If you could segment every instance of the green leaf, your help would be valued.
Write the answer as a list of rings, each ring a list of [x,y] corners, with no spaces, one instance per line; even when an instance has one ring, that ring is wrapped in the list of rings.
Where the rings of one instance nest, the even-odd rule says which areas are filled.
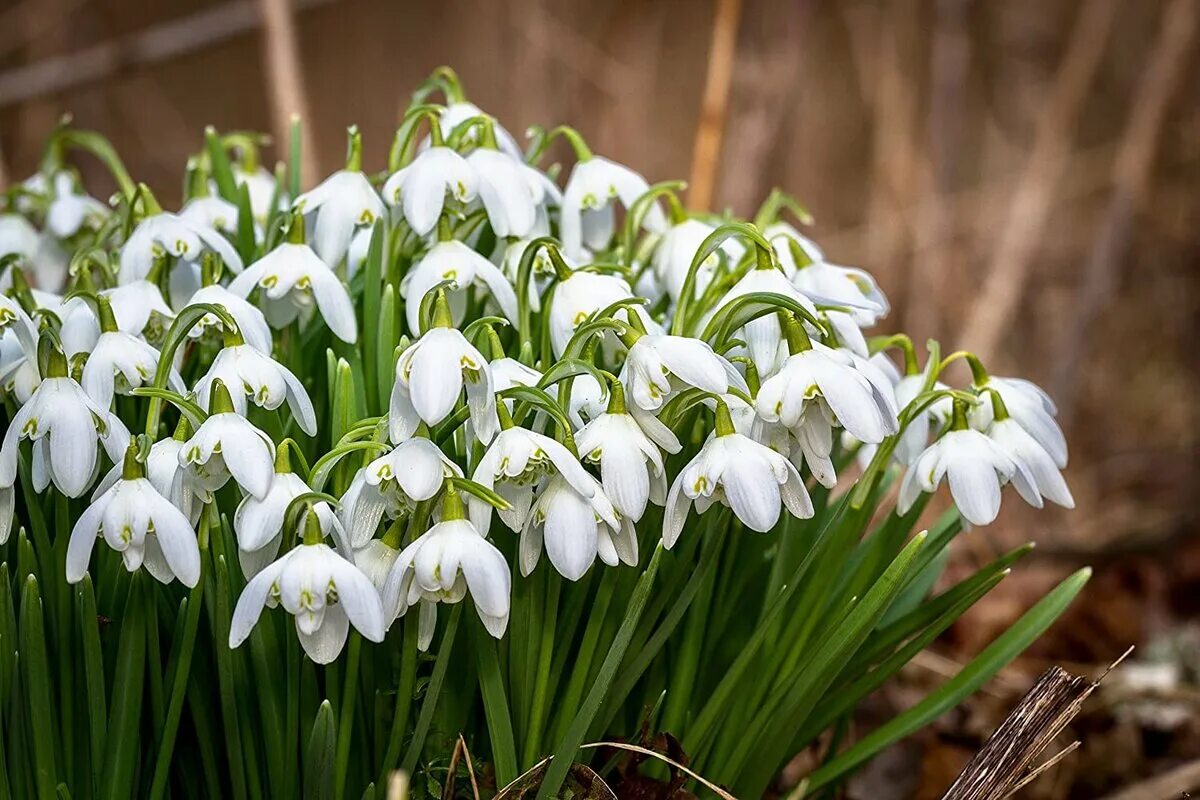
[[[49,665],[47,657],[42,603],[36,578],[29,576],[22,591],[20,621],[20,661],[24,671],[23,679],[29,705],[37,794],[43,800],[55,800],[57,777],[55,753],[57,748],[54,727],[55,719],[51,694]]]
[[[333,711],[329,700],[325,700],[321,704],[311,731],[305,752],[304,765],[304,797],[316,800],[331,800],[334,796],[334,766],[337,734]]]
[[[236,205],[238,201],[238,189],[224,142],[214,128],[210,126],[205,129],[205,142],[210,165],[210,171],[222,199]]]
[[[76,597],[82,645],[84,678],[88,709],[88,736],[93,783],[97,787],[101,785],[101,772],[104,761],[104,752],[107,733],[107,718],[104,669],[100,638],[98,613],[90,575],[86,573],[76,588]]]
[[[236,198],[235,203],[238,209],[238,221],[236,233],[236,249],[242,259],[243,265],[249,265],[255,260],[256,250],[255,222],[251,205],[248,185],[244,183],[237,186]]]
[[[1090,578],[1091,568],[1083,568],[1067,578],[996,639],[954,677],[928,695],[914,706],[873,731],[817,770],[808,779],[810,792],[827,785],[855,769],[886,747],[920,729],[960,703],[983,685],[1041,635],[1065,610]]]
[[[434,715],[450,661],[455,636],[461,615],[463,604],[459,603],[454,605],[440,644],[433,671],[425,690],[425,695],[412,739],[403,761],[402,770],[412,775],[419,759]]]
[[[124,800],[135,795],[136,783],[134,775],[139,747],[139,723],[144,689],[145,653],[145,575],[140,572],[132,576],[121,627],[108,728],[107,754],[105,760],[103,797],[107,800]]]
[[[479,621],[472,623],[473,647],[476,653],[480,684],[486,722],[488,729],[496,775],[498,786],[506,786],[517,778],[517,759],[510,710],[498,659],[496,643]]]
[[[654,583],[663,550],[661,543],[656,548],[648,566],[639,579],[630,599],[625,616],[592,686],[575,716],[569,729],[558,746],[537,794],[536,800],[551,800],[557,796],[591,724],[607,697],[609,689],[636,629]]]

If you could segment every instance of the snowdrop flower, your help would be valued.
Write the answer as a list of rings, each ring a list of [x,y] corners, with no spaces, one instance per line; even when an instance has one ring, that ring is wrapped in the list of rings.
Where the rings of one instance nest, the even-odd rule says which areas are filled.
[[[652,259],[653,274],[674,302],[678,302],[693,259],[699,250],[702,243],[715,229],[714,225],[698,219],[685,219],[669,228],[664,232],[655,249]],[[709,285],[717,268],[720,257],[718,253],[712,253],[700,266],[695,281],[695,293],[700,294]],[[725,240],[731,244],[736,240]]]
[[[327,265],[336,266],[346,255],[356,227],[371,225],[385,213],[384,204],[364,174],[360,171],[361,157],[361,141],[356,130],[351,133],[351,153],[346,169],[334,173],[312,190],[297,197],[292,205],[296,212],[315,217],[313,248]]]
[[[56,237],[63,239],[70,238],[86,225],[92,225],[107,216],[109,209],[104,204],[82,191],[77,191],[78,187],[74,178],[70,172],[60,171],[53,178],[54,196],[48,207],[46,217],[46,227]]]
[[[179,451],[180,464],[195,471],[199,480],[212,489],[219,488],[231,476],[242,489],[259,499],[265,498],[273,479],[274,446],[271,440],[247,420],[235,412],[232,397],[221,379],[215,379],[211,388],[210,416],[204,420],[194,434]]]
[[[154,209],[156,205],[151,200],[151,211],[135,228],[121,248],[118,280],[122,285],[147,277],[158,259],[164,256],[173,256],[183,261],[197,263],[205,251],[212,251],[235,273],[242,271],[243,263],[232,243],[215,229],[175,214]]]
[[[395,542],[391,541],[392,536],[381,539],[372,539],[364,547],[354,550],[354,564],[366,575],[382,598],[388,576],[400,553],[398,546],[402,529],[400,523],[395,523],[391,530],[395,532]]]
[[[66,554],[66,576],[69,583],[78,583],[86,573],[95,542],[100,535],[109,546],[120,553],[126,569],[132,573],[144,564],[152,576],[164,584],[177,578],[190,589],[198,583],[201,571],[199,550],[195,533],[187,516],[162,495],[146,476],[145,466],[137,461],[137,444],[132,441],[125,455],[120,479],[95,500],[79,518],[72,531]]]
[[[998,393],[1012,418],[1033,437],[1052,458],[1056,466],[1062,470],[1068,463],[1068,452],[1066,439],[1056,419],[1057,409],[1053,401],[1045,391],[1035,384],[1025,379],[988,376],[974,382],[976,390],[990,389]],[[977,429],[986,430],[993,417],[991,403],[982,403],[971,409],[970,421]]]
[[[632,520],[619,514],[597,480],[588,475],[593,492],[589,497],[578,492],[560,473],[548,480],[539,493],[531,509],[520,537],[519,550],[522,575],[530,575],[538,563],[543,545],[553,567],[568,580],[577,581],[589,570],[598,556],[604,564],[615,566],[619,563],[635,566],[638,560],[638,543]]]
[[[36,350],[37,328],[31,318],[16,300],[4,294],[0,294],[0,336],[7,336],[10,332],[24,354],[32,357],[36,356]]]
[[[443,295],[435,307],[435,325],[401,354],[396,365],[396,378],[392,391],[389,412],[389,429],[391,440],[398,443],[412,437],[421,421],[434,426],[451,414],[465,388],[473,431],[483,443],[490,442],[499,427],[491,372],[481,353],[457,330],[450,326],[449,311]]]
[[[233,319],[237,326],[237,330],[248,344],[266,354],[271,353],[273,343],[270,330],[263,312],[242,297],[231,292],[219,283],[199,288],[191,297],[187,305],[209,304],[223,308]],[[223,326],[219,317],[211,313],[203,316],[189,332],[189,337],[195,339],[201,338],[209,331],[223,332]]]
[[[877,445],[887,436],[899,431],[894,400],[888,396],[860,370],[846,353],[809,342],[799,322],[791,321],[789,334],[795,343],[794,350],[777,373],[764,382],[756,398],[756,410],[768,422],[778,421],[790,429],[798,428],[808,404],[819,402],[827,404],[837,422],[859,441]]]
[[[421,331],[420,309],[422,301],[429,291],[443,281],[452,281],[447,297],[456,313],[454,318],[460,322],[465,311],[466,291],[471,285],[484,287],[499,306],[504,316],[515,325],[518,319],[517,300],[512,284],[493,263],[460,241],[450,240],[435,243],[406,275],[406,314],[409,331]]]
[[[230,293],[246,298],[255,287],[262,289],[264,311],[268,320],[277,328],[290,324],[301,312],[310,309],[314,304],[333,334],[346,343],[355,343],[357,336],[357,326],[354,309],[348,290],[324,260],[309,246],[299,241],[289,241],[272,250],[235,278],[229,285]],[[297,216],[290,237],[300,239],[303,235],[301,218]]]
[[[280,209],[286,207],[286,197],[279,191],[279,187],[274,175],[261,166],[249,167],[239,164],[233,167],[234,180],[239,187],[246,186],[249,198],[251,212],[259,226],[265,225],[274,208],[272,204],[277,202]]]
[[[850,316],[857,325],[866,327],[874,324],[889,312],[891,306],[872,276],[864,270],[836,265],[820,260],[799,267],[792,277],[793,284],[811,298],[820,298],[822,302],[847,306],[850,310]]]
[[[1023,474],[1019,480],[1031,484],[1036,483],[1021,464],[1014,462],[997,443],[979,431],[967,427],[965,402],[956,400],[950,429],[920,455],[903,478],[897,502],[897,514],[907,513],[922,492],[934,493],[944,478],[948,479],[953,500],[963,518],[974,525],[983,526],[992,523],[998,514],[1001,502],[1001,487],[1013,478],[1020,470]]]
[[[35,444],[35,466],[45,467],[46,475],[61,492],[70,497],[80,497],[92,481],[97,463],[97,445],[106,441],[113,433],[108,411],[95,403],[78,383],[67,375],[66,357],[56,349],[50,355],[47,374],[24,405],[17,411],[7,429],[0,452],[0,486],[12,486],[16,477],[19,441],[26,438]]]
[[[295,618],[296,631],[306,654],[317,664],[327,664],[335,660],[343,649],[351,624],[369,641],[382,642],[385,634],[385,625],[380,598],[370,580],[352,563],[322,541],[321,523],[316,513],[309,509],[301,523],[305,541],[258,573],[249,581],[238,600],[231,620],[229,646],[235,649],[247,639],[265,607],[275,608],[280,605]]]
[[[233,526],[238,541],[238,557],[244,575],[248,578],[259,573],[276,559],[282,542],[286,511],[295,499],[311,491],[310,487],[291,468],[289,448],[286,444],[277,448],[273,478],[268,491],[262,499],[247,494],[238,505],[234,515]],[[334,513],[325,502],[312,504],[312,511],[317,514],[322,529],[332,531],[336,542],[343,539],[340,523],[334,517]]]
[[[391,622],[417,602],[432,609],[435,603],[453,604],[461,601],[469,592],[482,622],[489,633],[496,638],[502,638],[508,624],[511,594],[511,576],[508,564],[503,554],[480,534],[467,518],[461,499],[453,489],[448,489],[443,505],[441,521],[402,550],[389,571],[383,593],[384,618]],[[432,620],[423,613],[420,622],[422,650],[427,648],[432,635]]]
[[[771,245],[785,274],[789,279],[793,278],[797,270],[808,264],[825,260],[825,255],[817,243],[801,233],[795,226],[783,221],[776,221],[765,228],[762,233]]]
[[[28,220],[17,214],[0,214],[0,257],[12,254],[17,254],[32,262],[36,257],[40,244],[38,232]]]
[[[741,328],[736,337],[746,342],[748,352],[761,376],[768,377],[773,374],[787,354],[784,348],[783,333],[777,314],[769,314],[751,321]],[[818,312],[813,302],[791,283],[779,268],[756,268],[747,272],[721,299],[702,321],[701,328],[722,308],[738,298],[749,294],[763,292],[781,294],[794,300],[815,317]]]
[[[383,186],[383,196],[392,207],[399,208],[405,220],[417,235],[424,236],[433,230],[442,214],[447,193],[458,202],[467,203],[476,197],[478,186],[476,172],[460,154],[448,147],[436,145],[418,153],[411,163],[391,175]]]
[[[210,410],[214,380],[220,380],[227,387],[232,387],[233,407],[237,414],[247,414],[247,396],[256,405],[267,410],[276,410],[286,401],[299,427],[311,437],[317,433],[316,418],[312,402],[304,386],[291,371],[268,355],[244,342],[238,334],[227,334],[229,346],[224,347],[217,355],[206,374],[198,381],[193,390],[200,407]]]
[[[636,522],[643,516],[648,500],[660,505],[666,501],[667,481],[659,445],[639,424],[637,420],[626,411],[623,389],[619,382],[611,386],[611,398],[607,411],[591,420],[575,438],[583,458],[600,466],[602,486],[613,505],[623,516]]]
[[[107,410],[111,407],[114,391],[127,396],[133,389],[152,383],[160,362],[160,352],[145,341],[119,329],[108,297],[100,296],[98,302],[101,332],[82,370],[81,382],[85,391],[99,407]],[[168,374],[168,386],[183,395],[187,390],[178,372],[172,368]]]
[[[487,214],[490,225],[498,238],[529,236],[536,220],[537,202],[542,199],[544,192],[536,171],[532,171],[519,159],[485,146],[477,148],[466,157],[466,161],[475,174],[478,196]]]
[[[547,476],[560,475],[583,499],[590,499],[594,493],[594,479],[584,470],[577,457],[563,444],[545,435],[512,425],[505,411],[503,427],[477,465],[471,479],[489,489],[493,489],[512,506],[508,509],[497,509],[502,522],[513,531],[521,531],[527,520],[532,503],[535,485]],[[472,497],[467,499],[472,523],[484,536],[490,529],[492,507],[483,501]]]
[[[806,488],[795,466],[781,454],[737,432],[724,401],[717,404],[715,433],[677,476],[668,494],[663,525],[663,544],[670,550],[681,534],[692,504],[702,514],[716,501],[728,506],[745,526],[757,532],[768,532],[776,525],[783,506],[794,516],[801,518],[813,517],[814,509]]]
[[[101,291],[101,295],[107,298],[111,305],[118,329],[136,336],[141,336],[151,341],[161,341],[175,315],[156,284],[150,280],[141,279],[129,282],[114,288]],[[98,318],[93,316],[98,334]],[[83,305],[90,313],[90,306]],[[64,329],[68,326],[64,320]]]
[[[629,386],[630,396],[638,407],[647,411],[657,411],[673,395],[685,387],[691,387],[715,394],[723,394],[729,390],[731,379],[736,387],[747,393],[748,388],[741,376],[728,361],[714,352],[710,345],[699,339],[664,334],[654,335],[641,335],[631,330],[628,338],[636,338],[630,346],[621,379]]]
[[[614,233],[614,211],[612,204],[616,199],[628,210],[650,187],[642,176],[627,167],[605,158],[587,153],[576,164],[568,180],[563,196],[560,221],[561,237],[566,253],[572,257],[581,259],[587,257],[584,248],[594,251],[605,249]],[[662,210],[657,204],[652,204],[642,221],[644,229],[659,234],[665,229],[666,220]]]
[[[1058,467],[1049,453],[1019,422],[1010,416],[1006,406],[1000,395],[990,393],[994,419],[986,434],[1019,468],[1013,473],[1012,482],[1022,498],[1035,507],[1042,507],[1042,497],[1066,508],[1074,508],[1074,499]]]
[[[26,404],[40,383],[41,377],[38,370],[36,357],[32,357],[14,334],[0,335],[0,391],[9,394],[20,404]]]
[[[410,513],[418,502],[431,500],[442,488],[448,477],[462,477],[462,470],[431,441],[423,437],[415,437],[400,443],[389,452],[375,459],[357,473],[342,501],[341,518],[351,547],[357,549],[366,545],[374,534],[385,512],[393,519]]]
[[[449,102],[439,113],[438,120],[441,138],[449,137],[458,126],[467,121],[477,117],[487,116],[478,106],[466,101]],[[491,124],[496,140],[496,145],[502,152],[515,159],[522,159],[524,155],[517,141],[506,128],[493,120]],[[479,140],[479,130],[470,130],[465,140],[473,143]],[[428,134],[422,142],[421,148],[426,150],[432,143],[432,139]]]
[[[895,457],[900,464],[911,465],[928,446],[931,430],[949,422],[953,404],[949,397],[944,397],[935,401],[922,413],[913,418],[901,433],[895,449]],[[897,406],[902,409],[912,403],[921,392],[926,382],[926,374],[920,373],[902,377],[895,387],[895,395]],[[949,387],[939,381],[933,384],[932,390],[944,390]]]
[[[238,228],[238,210],[236,205],[215,195],[200,197],[195,197],[188,201],[179,214],[180,218],[202,227],[212,229],[230,235],[236,235]]]
[[[606,391],[592,375],[586,373],[576,376],[572,381],[568,400],[567,411],[568,417],[573,426],[577,429],[583,428],[588,420],[594,419],[606,410]]]
[[[562,276],[554,289],[549,312],[549,322],[552,345],[556,357],[561,357],[577,327],[588,319],[590,315],[620,300],[633,298],[633,293],[628,283],[622,277],[585,271],[575,271]],[[640,305],[631,311],[624,309],[616,315],[621,317],[631,313],[637,314],[643,326],[656,332],[660,329]]]

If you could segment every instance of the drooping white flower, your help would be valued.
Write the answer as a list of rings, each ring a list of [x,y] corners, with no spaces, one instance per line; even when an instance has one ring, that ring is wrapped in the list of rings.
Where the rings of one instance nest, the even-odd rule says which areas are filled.
[[[1064,434],[1056,419],[1057,409],[1053,401],[1043,389],[1030,381],[1018,378],[989,376],[977,389],[992,389],[1000,395],[1012,419],[1016,420],[1051,456],[1059,469],[1065,468],[1068,461],[1068,449]],[[971,408],[970,420],[972,427],[985,431],[993,420],[992,403],[984,402]]]
[[[100,535],[109,546],[120,553],[126,569],[132,573],[143,565],[160,582],[169,583],[176,578],[188,588],[194,587],[200,579],[200,555],[195,533],[187,516],[160,493],[147,477],[145,467],[136,460],[136,444],[132,444],[124,459],[121,477],[86,509],[73,528],[66,553],[66,576],[69,583],[78,583],[86,573],[95,542]]]
[[[653,272],[659,283],[674,302],[678,302],[692,262],[705,238],[715,230],[715,225],[698,219],[688,219],[671,226],[664,232],[655,249],[652,259]],[[700,266],[693,286],[697,295],[709,285],[716,270],[720,257],[718,253],[712,253]],[[737,240],[729,239],[727,243],[733,243]]]
[[[488,364],[479,351],[457,330],[451,327],[433,327],[406,349],[397,360],[396,373],[389,409],[389,430],[392,441],[398,443],[412,437],[421,421],[434,426],[451,414],[465,388],[473,431],[486,444],[495,436],[498,426],[492,378]]]
[[[128,333],[114,329],[100,334],[82,370],[81,382],[85,391],[100,408],[110,409],[114,392],[124,395],[130,394],[133,389],[152,383],[159,365],[161,353],[148,343]],[[168,374],[168,387],[181,394],[186,393],[186,388],[181,377],[175,369],[171,368]]]
[[[717,501],[729,507],[743,524],[752,530],[765,533],[774,527],[784,506],[795,517],[806,518],[813,516],[814,509],[806,488],[795,466],[781,454],[735,431],[726,406],[717,404],[717,431],[677,476],[668,493],[663,524],[663,543],[669,550],[679,538],[693,503],[700,514]]]
[[[31,318],[16,300],[4,294],[0,294],[0,336],[12,335],[21,350],[27,357],[36,356],[36,349],[37,329]]]
[[[336,266],[346,255],[356,227],[371,225],[384,214],[385,208],[381,199],[364,175],[356,170],[343,170],[334,173],[312,190],[297,197],[292,207],[302,214],[315,216],[313,248],[327,265]]]
[[[987,432],[987,436],[1021,468],[1013,472],[1012,483],[1022,498],[1035,507],[1042,507],[1042,497],[1066,508],[1075,508],[1074,500],[1064,478],[1052,457],[1039,442],[1014,419],[1010,417],[994,421]]]
[[[465,101],[449,103],[439,111],[438,122],[443,139],[449,137],[457,126],[475,117],[486,116],[484,112],[475,104]],[[519,145],[510,132],[493,119],[492,126],[499,148],[505,153],[513,158],[520,159],[524,157]],[[474,143],[478,141],[479,135],[478,128],[467,132],[466,141]],[[428,134],[422,141],[420,149],[427,149],[432,143]]]
[[[162,256],[173,256],[184,261],[198,263],[205,250],[214,252],[230,270],[236,273],[242,270],[243,262],[231,242],[215,229],[169,212],[159,212],[147,216],[139,222],[121,248],[118,280],[122,285],[144,278],[149,275],[156,259]]]
[[[624,408],[623,391],[618,384],[612,387],[613,399],[606,412],[591,420],[575,438],[583,458],[600,466],[602,486],[613,505],[623,516],[636,522],[643,516],[648,500],[660,505],[666,501],[667,480],[659,445]]]
[[[512,505],[511,509],[497,509],[502,522],[513,531],[521,531],[525,524],[533,501],[534,487],[547,476],[560,475],[578,493],[586,499],[594,495],[594,481],[583,468],[576,456],[563,444],[545,435],[519,427],[507,427],[499,432],[476,467],[471,479],[489,489],[493,489]],[[481,500],[471,496],[468,500],[471,520],[479,532],[486,536],[490,528],[492,507]]]
[[[325,664],[334,661],[343,649],[351,623],[368,641],[381,642],[386,634],[380,598],[370,580],[352,563],[326,544],[315,542],[299,545],[255,575],[247,584],[239,598],[231,620],[229,646],[235,649],[247,639],[265,607],[274,608],[280,606],[295,617],[296,631],[305,652],[314,663]]]
[[[462,477],[462,470],[431,441],[423,437],[415,437],[401,442],[389,452],[375,459],[357,473],[342,500],[341,519],[351,547],[359,549],[369,542],[385,513],[392,519],[411,513],[416,503],[432,499],[441,490],[447,477]]]
[[[895,448],[895,456],[898,462],[904,465],[911,465],[928,446],[931,430],[950,421],[953,402],[948,396],[935,401],[920,414],[913,418],[902,432]],[[926,381],[926,375],[922,373],[902,377],[895,387],[896,404],[903,409],[913,402],[923,389]],[[940,382],[935,382],[932,390],[944,390],[949,387]]]
[[[844,305],[850,309],[850,316],[858,326],[870,326],[886,315],[890,309],[888,301],[871,275],[864,270],[836,265],[819,259],[798,268],[792,277],[792,282],[810,298],[819,298],[823,303]]]
[[[460,241],[450,240],[434,244],[406,275],[406,314],[409,331],[421,331],[420,309],[422,301],[429,291],[443,281],[452,281],[447,294],[456,322],[461,322],[465,310],[466,290],[472,286],[484,287],[496,302],[504,316],[515,325],[518,315],[515,291],[503,273],[490,261]]]
[[[948,479],[953,500],[963,518],[974,525],[983,526],[995,520],[1001,504],[1001,486],[1013,479],[1018,470],[1025,472],[1025,467],[1013,461],[998,444],[979,431],[966,427],[965,414],[956,400],[955,420],[951,428],[920,455],[904,476],[897,501],[897,513],[907,513],[922,492],[934,493],[944,477]],[[1029,475],[1023,474],[1022,480],[1033,483]]]
[[[399,208],[405,220],[416,234],[423,237],[433,230],[441,216],[447,194],[459,202],[465,203],[475,199],[478,187],[476,173],[462,156],[448,146],[433,146],[418,153],[411,163],[391,175],[384,185],[383,196],[392,207]]]
[[[15,414],[5,434],[0,453],[0,486],[10,486],[15,482],[19,441],[26,438],[34,443],[35,467],[46,469],[46,476],[64,495],[77,497],[83,494],[93,479],[97,464],[97,444],[108,444],[107,440],[114,435],[110,421],[116,419],[91,399],[79,384],[66,375],[65,358],[56,351],[51,357],[50,370],[29,399]],[[122,452],[126,442],[120,442]]]
[[[442,519],[401,551],[388,573],[383,593],[384,618],[390,623],[414,604],[458,603],[469,593],[482,622],[492,637],[501,638],[507,626],[510,610],[511,576],[508,564],[502,553],[476,530],[470,521],[464,518],[461,503],[450,500],[444,505]],[[432,633],[423,614],[421,642],[427,647]]]
[[[779,421],[790,429],[798,428],[810,404],[822,402],[828,406],[837,422],[859,441],[875,445],[898,430],[895,404],[854,362],[846,353],[816,343],[791,355],[776,374],[764,382],[756,398],[756,410],[768,422]]]
[[[272,349],[272,336],[263,312],[242,297],[229,291],[226,287],[216,284],[199,288],[190,298],[188,306],[203,304],[214,305],[224,309],[233,319],[239,332],[248,344],[269,355]],[[211,313],[203,316],[189,332],[189,336],[194,339],[201,338],[209,331],[223,332],[224,327],[217,316]]]
[[[561,209],[561,236],[566,253],[573,258],[582,259],[586,257],[585,248],[594,251],[606,248],[614,232],[614,214],[613,203],[618,200],[628,210],[650,187],[643,177],[629,168],[600,156],[593,156],[577,162],[569,178],[564,191]],[[667,222],[661,208],[655,202],[648,210],[642,222],[644,229],[661,234]]]
[[[589,570],[597,557],[610,567],[622,563],[635,567],[638,560],[638,543],[632,519],[619,515],[597,480],[588,475],[593,491],[590,497],[580,494],[561,473],[549,479],[541,489],[530,511],[520,537],[519,548],[522,575],[529,575],[537,565],[543,546],[553,567],[568,580],[577,581]]]
[[[536,220],[537,203],[543,195],[543,190],[535,170],[533,176],[523,161],[502,152],[484,147],[478,147],[466,157],[466,161],[475,174],[478,196],[487,214],[490,225],[497,237],[526,236],[530,233]]]
[[[722,394],[728,392],[731,381],[744,392],[749,392],[742,377],[728,361],[715,353],[705,341],[688,337],[659,334],[639,336],[630,347],[622,373],[622,379],[629,388],[630,397],[639,408],[648,411],[656,411],[674,394],[682,388],[691,387],[715,394]]]
[[[353,305],[346,287],[323,259],[308,244],[285,242],[251,265],[230,283],[229,291],[244,298],[256,287],[262,290],[264,311],[268,320],[276,327],[286,326],[314,304],[333,334],[345,342],[354,343],[357,337],[357,326]]]
[[[299,427],[310,436],[317,433],[316,417],[312,402],[302,382],[286,367],[246,342],[225,347],[218,353],[206,374],[195,384],[194,391],[198,404],[207,411],[210,407],[212,385],[215,380],[221,380],[226,387],[232,387],[231,395],[235,412],[244,416],[247,412],[247,398],[256,405],[267,410],[276,410],[286,401]]]
[[[634,295],[627,281],[618,276],[584,271],[575,271],[556,284],[550,305],[549,318],[551,341],[556,357],[561,357],[577,327],[595,312],[603,309],[620,300],[631,299]],[[662,330],[649,316],[644,309],[639,306],[632,311],[623,309],[615,316],[626,319],[628,313],[637,313],[645,329],[655,332]]]
[[[111,305],[118,329],[136,336],[141,336],[149,341],[161,341],[174,318],[175,314],[165,300],[157,285],[148,280],[141,279],[125,283],[112,289],[103,290],[100,294],[108,299]],[[64,330],[68,324],[64,320]],[[84,303],[85,308],[91,309]]]
[[[55,174],[53,181],[54,195],[47,209],[46,218],[46,228],[55,236],[61,239],[70,238],[86,225],[95,224],[108,215],[109,209],[103,203],[84,192],[80,191],[72,174],[66,171],[61,171]]]
[[[215,195],[200,197],[195,197],[188,201],[179,214],[180,218],[200,226],[222,232],[228,235],[236,235],[238,228],[238,210],[236,205]]]
[[[23,216],[16,214],[0,214],[0,257],[12,254],[17,254],[32,262],[35,258],[40,245],[38,232],[34,226]]]
[[[354,550],[354,564],[366,575],[382,598],[385,589],[387,578],[400,552],[391,542],[384,539],[372,539],[364,547]]]
[[[235,412],[232,399],[223,382],[216,380],[210,390],[213,395],[210,402],[211,413],[179,451],[180,464],[197,472],[195,477],[211,490],[221,487],[231,476],[242,489],[257,498],[265,498],[273,479],[274,445],[270,438],[244,418]]]
[[[0,392],[9,394],[20,404],[26,404],[40,383],[41,377],[38,370],[36,357],[31,357],[14,334],[10,332],[0,337]]]
[[[238,545],[238,557],[244,575],[248,578],[259,573],[276,559],[283,540],[285,518],[289,505],[297,498],[312,491],[302,478],[291,471],[286,447],[281,446],[277,452],[274,475],[268,493],[261,499],[247,494],[239,504],[234,514],[233,525]],[[322,530],[330,531],[337,543],[345,540],[344,533],[334,513],[324,501],[312,504],[312,512],[316,514]]]
[[[6,544],[11,533],[15,506],[15,490],[13,486],[0,486],[0,545]]]
[[[768,314],[748,322],[733,336],[746,342],[748,352],[760,375],[765,378],[773,375],[788,354],[778,314]],[[702,321],[701,329],[715,313],[736,299],[752,293],[762,292],[780,294],[792,299],[813,315],[817,316],[817,310],[812,301],[793,285],[779,269],[765,269],[757,268],[749,271],[731,287]]]

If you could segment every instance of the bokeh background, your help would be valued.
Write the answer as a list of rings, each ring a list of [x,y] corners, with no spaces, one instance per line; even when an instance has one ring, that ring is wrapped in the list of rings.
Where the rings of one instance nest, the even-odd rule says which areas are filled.
[[[1073,610],[1040,644],[969,704],[882,757],[847,790],[851,798],[936,798],[1031,681],[1049,662],[1091,674],[1136,644],[1136,654],[1107,679],[1070,731],[1084,744],[1023,793],[1037,798],[1171,798],[1200,785],[1200,543],[1198,528],[1200,385],[1200,0],[843,0],[560,0],[397,2],[378,0],[6,0],[0,8],[0,185],[35,171],[44,135],[64,112],[112,138],[132,173],[168,201],[179,198],[184,160],[201,145],[202,126],[279,132],[293,109],[304,111],[309,139],[306,182],[340,166],[347,123],[363,129],[369,168],[382,168],[394,126],[414,86],[439,63],[457,68],[472,99],[517,132],[532,124],[566,122],[579,128],[595,149],[656,179],[690,178],[693,204],[750,215],[771,187],[780,186],[806,203],[817,220],[810,231],[833,259],[873,270],[895,307],[885,327],[983,352],[994,373],[1028,375],[1056,396],[1072,447],[1068,477],[1079,508],[1033,514],[1011,501],[996,525],[961,538],[951,570],[964,570],[1028,538],[1039,548],[1010,579],[871,704],[860,725],[916,699],[964,661],[1067,571],[1091,563],[1097,574]],[[112,189],[95,164],[80,164],[94,194]]]

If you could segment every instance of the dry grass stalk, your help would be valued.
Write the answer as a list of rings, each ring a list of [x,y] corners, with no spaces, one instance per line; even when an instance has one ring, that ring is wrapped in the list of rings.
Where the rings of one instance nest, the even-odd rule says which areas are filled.
[[[1095,681],[1071,674],[1057,665],[1050,667],[1036,682],[968,764],[943,796],[941,800],[1003,800],[1065,756],[1074,746],[1069,747],[1038,768],[1031,766],[1080,711],[1083,703],[1099,684],[1103,677],[1132,652],[1131,648]]]
[[[1065,54],[1038,122],[1032,150],[1010,202],[1006,221],[983,287],[969,313],[965,327],[958,341],[969,345],[985,362],[994,355],[1005,328],[1010,324],[1019,306],[1034,256],[1048,224],[1057,188],[1067,169],[1076,123],[1102,57],[1118,4],[1113,0],[1088,0],[1079,14]]]
[[[742,5],[741,0],[717,0],[705,80],[701,112],[695,136],[689,186],[688,200],[693,209],[707,210],[711,205],[725,122],[728,112],[730,90],[736,53],[737,37]]]

